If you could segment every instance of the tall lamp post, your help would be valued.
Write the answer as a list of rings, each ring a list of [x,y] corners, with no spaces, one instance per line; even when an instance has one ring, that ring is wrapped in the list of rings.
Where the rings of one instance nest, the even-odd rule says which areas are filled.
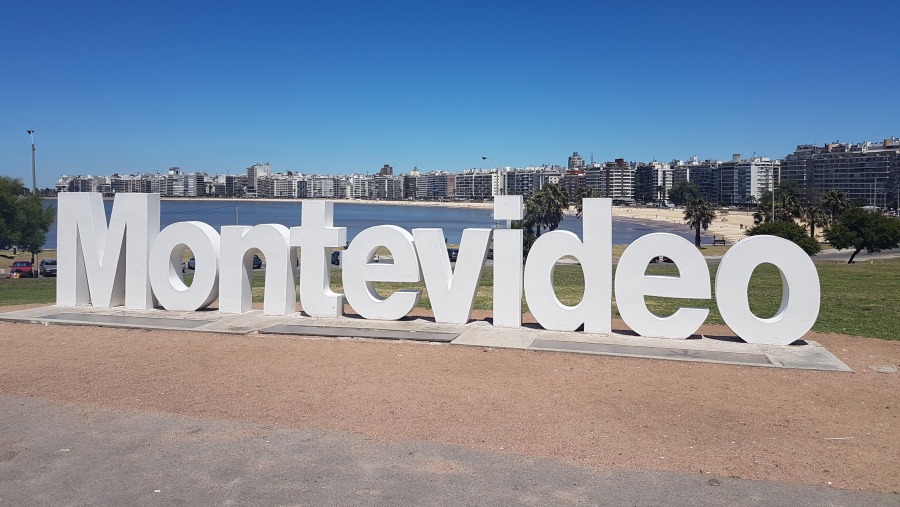
[[[500,195],[506,195],[506,184],[505,177],[503,177],[499,164],[492,158],[488,156],[481,156],[482,160],[489,160],[497,166],[498,177],[503,179],[500,179],[501,184],[500,187]]]
[[[492,157],[486,156],[481,156],[482,160],[490,160],[493,164],[497,165],[498,180],[500,184],[500,195],[507,195],[506,186],[507,183],[505,175],[502,172],[500,167]],[[512,229],[511,220],[505,220],[500,222],[505,224],[503,228],[508,229]],[[495,228],[501,228],[497,223],[495,220]]]
[[[37,195],[36,175],[35,152],[34,134],[35,130],[27,130],[27,134],[31,135],[31,141],[32,163],[32,175],[33,185],[32,189],[33,195]]]

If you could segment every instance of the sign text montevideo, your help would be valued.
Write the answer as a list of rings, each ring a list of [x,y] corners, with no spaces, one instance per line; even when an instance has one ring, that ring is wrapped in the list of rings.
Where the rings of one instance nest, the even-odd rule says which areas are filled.
[[[523,297],[537,322],[547,330],[610,334],[613,293],[622,320],[639,335],[682,339],[696,332],[709,315],[706,308],[681,308],[669,316],[657,316],[647,309],[644,296],[696,299],[711,299],[713,289],[705,259],[689,240],[667,233],[654,233],[641,237],[624,250],[613,277],[610,199],[585,199],[582,237],[564,230],[541,234],[524,261],[522,230],[474,228],[464,230],[454,270],[448,258],[442,228],[418,228],[411,231],[388,224],[362,230],[347,247],[347,228],[334,226],[332,201],[303,202],[300,228],[280,225],[226,226],[219,231],[200,221],[179,222],[160,230],[160,202],[158,194],[117,194],[108,223],[100,194],[74,193],[59,195],[57,305],[131,308],[197,311],[217,300],[219,313],[241,313],[251,311],[252,256],[258,249],[266,259],[263,312],[272,315],[295,315],[298,281],[300,305],[308,317],[341,318],[345,301],[363,318],[389,320],[401,319],[417,306],[422,293],[419,289],[398,290],[385,298],[375,290],[375,282],[424,283],[437,323],[466,323],[470,318],[481,274],[486,269],[493,269],[493,326],[521,327]],[[727,325],[746,342],[788,344],[802,337],[816,321],[820,299],[819,280],[814,264],[800,248],[785,239],[759,235],[737,242],[722,258],[715,279],[716,304]],[[770,318],[758,318],[750,309],[747,290],[753,270],[762,263],[775,264],[782,276],[782,300],[778,312]],[[584,273],[584,296],[572,307],[559,302],[553,287],[553,271],[558,261],[567,255],[577,259]],[[522,219],[522,196],[496,196],[493,218],[502,221]],[[344,294],[334,293],[330,286],[330,252],[344,247],[342,277]],[[669,257],[678,269],[678,276],[646,275],[647,264],[656,256]],[[188,248],[196,258],[196,270],[190,287],[184,283],[181,272],[182,258]],[[379,247],[390,251],[393,262],[374,262]],[[492,244],[494,264],[487,267],[486,256]]]

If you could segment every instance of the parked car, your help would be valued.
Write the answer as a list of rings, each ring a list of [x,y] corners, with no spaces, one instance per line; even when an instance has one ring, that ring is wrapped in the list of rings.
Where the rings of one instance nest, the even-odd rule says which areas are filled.
[[[340,265],[341,253],[340,251],[333,251],[331,255],[331,264],[336,265]]]
[[[55,277],[57,273],[57,263],[56,259],[45,259],[40,261],[39,268],[39,272],[41,276],[48,277]]]
[[[13,262],[9,272],[9,278],[31,278],[35,277],[35,272],[31,261],[23,260],[19,260]]]
[[[254,255],[253,259],[252,264],[253,269],[261,269],[262,267],[262,262],[259,256],[258,255]]]
[[[195,258],[193,257],[189,259],[189,260],[187,263],[187,268],[191,270],[195,270]]]
[[[458,249],[456,248],[448,248],[448,250],[447,250],[449,258],[451,262],[456,262],[458,257]]]
[[[486,257],[488,259],[493,260],[494,256],[494,252],[493,248],[489,248]]]
[[[657,263],[661,262],[666,263],[673,263],[673,262],[670,258],[663,256],[658,256],[650,260],[650,263]]]

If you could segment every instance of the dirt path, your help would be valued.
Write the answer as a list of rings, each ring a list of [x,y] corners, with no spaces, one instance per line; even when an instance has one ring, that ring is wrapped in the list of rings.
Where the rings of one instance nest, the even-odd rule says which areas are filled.
[[[900,343],[832,335],[811,335],[857,372],[830,373],[427,344],[380,341],[320,339],[263,335],[234,336],[194,333],[0,323],[0,393],[34,396],[61,402],[272,424],[284,427],[349,431],[383,441],[425,440],[555,459],[597,470],[620,468],[694,472],[888,492],[900,491],[900,374],[878,373],[869,366],[900,364]],[[704,332],[723,334],[724,330],[710,325]]]

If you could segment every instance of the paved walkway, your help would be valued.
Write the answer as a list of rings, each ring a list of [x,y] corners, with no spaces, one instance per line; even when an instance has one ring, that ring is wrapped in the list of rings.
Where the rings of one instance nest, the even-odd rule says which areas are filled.
[[[713,475],[619,469],[599,473],[547,459],[529,458],[510,453],[473,450],[458,446],[424,442],[381,443],[343,432],[294,429],[159,413],[117,411],[54,403],[30,397],[0,395],[0,503],[6,505],[337,505],[446,506],[517,505],[554,505],[819,506],[863,506],[898,505],[900,495],[844,491],[824,486],[807,486],[761,481],[748,481]]]

